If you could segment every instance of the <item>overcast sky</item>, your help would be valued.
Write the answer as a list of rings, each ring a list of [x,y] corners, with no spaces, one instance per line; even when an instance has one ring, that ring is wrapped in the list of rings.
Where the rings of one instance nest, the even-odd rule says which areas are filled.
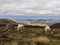
[[[35,15],[40,14],[60,14],[60,0],[0,0],[0,15],[24,15],[37,14]]]

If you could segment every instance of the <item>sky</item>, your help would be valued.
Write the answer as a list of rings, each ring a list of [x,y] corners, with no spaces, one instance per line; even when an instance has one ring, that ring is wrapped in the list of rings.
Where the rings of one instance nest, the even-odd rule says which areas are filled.
[[[8,19],[19,20],[37,20],[41,19],[48,20],[60,20],[60,16],[52,16],[42,15],[34,16],[36,15],[32,16],[25,16],[27,15],[23,16],[19,16],[13,15],[14,16],[7,15],[9,16],[5,15],[0,15],[0,19],[3,18],[4,19]]]
[[[52,15],[59,16],[60,16],[60,0],[0,0],[0,15],[37,15],[46,14],[44,15],[49,14],[47,15],[52,14],[51,16],[54,16]],[[55,15],[55,14],[56,14],[57,15]]]

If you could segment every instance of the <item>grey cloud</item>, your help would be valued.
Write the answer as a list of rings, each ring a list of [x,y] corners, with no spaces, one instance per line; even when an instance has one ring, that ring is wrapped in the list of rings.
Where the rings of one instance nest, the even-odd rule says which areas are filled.
[[[9,14],[15,15],[28,14],[60,14],[60,7],[59,3],[60,5],[60,0],[0,0],[0,14],[2,14],[11,15]]]

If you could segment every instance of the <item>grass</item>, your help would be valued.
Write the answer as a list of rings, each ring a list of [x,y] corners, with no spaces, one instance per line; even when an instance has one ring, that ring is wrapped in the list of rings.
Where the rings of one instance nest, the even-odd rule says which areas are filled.
[[[26,25],[37,26],[48,26],[45,24],[28,24]]]
[[[60,40],[58,39],[50,39],[52,40],[51,45],[60,45]]]
[[[7,32],[7,34],[5,34],[6,37],[3,37],[1,35],[0,40],[2,39],[2,40],[7,39],[7,38],[11,40],[17,39],[18,40],[19,39],[19,45],[25,45],[25,43],[24,42],[30,42],[33,37],[39,37],[41,34],[44,34],[42,32],[43,29],[42,28],[25,28],[25,30],[24,33],[20,33],[20,31],[14,31],[14,32],[10,31],[10,32]],[[55,38],[50,38],[51,41],[51,45],[60,45],[60,39],[57,38],[56,40]],[[11,45],[11,41],[7,41],[8,42],[0,41],[0,45]],[[60,37],[60,33],[59,33],[60,29],[55,29],[56,32],[59,32],[52,36],[57,36]],[[0,28],[1,29],[0,31],[2,31],[3,29],[2,29],[3,27]],[[1,38],[4,38],[4,39]],[[6,38],[6,37],[8,37]]]

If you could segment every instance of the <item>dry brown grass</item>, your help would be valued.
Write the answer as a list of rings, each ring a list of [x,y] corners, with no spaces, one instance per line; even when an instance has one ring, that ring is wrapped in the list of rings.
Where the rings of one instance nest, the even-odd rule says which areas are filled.
[[[47,37],[43,36],[39,36],[41,37],[33,38],[32,39],[32,45],[50,45],[50,41]]]

